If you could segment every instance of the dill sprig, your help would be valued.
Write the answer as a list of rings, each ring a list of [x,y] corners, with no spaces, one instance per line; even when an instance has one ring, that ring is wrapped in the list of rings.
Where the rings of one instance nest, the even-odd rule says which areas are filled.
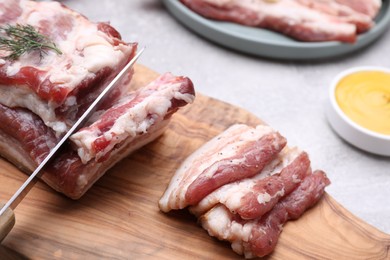
[[[25,53],[34,51],[38,51],[41,59],[45,53],[46,55],[48,50],[52,50],[59,54],[63,54],[57,47],[54,42],[50,41],[47,37],[39,33],[34,27],[30,25],[25,25],[18,24],[14,25],[7,25],[4,27],[0,27],[0,50],[4,50],[10,53],[9,55],[3,58],[11,60],[15,60]]]

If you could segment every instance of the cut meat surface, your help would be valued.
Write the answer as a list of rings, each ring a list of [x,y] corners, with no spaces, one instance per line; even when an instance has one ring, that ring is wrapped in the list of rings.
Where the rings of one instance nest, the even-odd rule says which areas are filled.
[[[244,220],[237,214],[233,214],[224,206],[220,204],[212,209],[200,218],[201,223],[211,236],[214,236],[222,240],[226,240],[232,243],[232,249],[237,253],[243,255],[247,258],[260,257],[267,255],[273,251],[276,246],[283,224],[289,220],[293,220],[299,218],[306,210],[314,205],[322,197],[325,187],[330,183],[325,174],[321,171],[315,171],[314,173],[307,176],[297,189],[287,196],[274,206],[272,210],[262,217],[257,219],[249,220]]]
[[[110,151],[110,155],[103,161],[98,162],[92,160],[85,164],[81,160],[75,151],[70,147],[64,149],[66,150],[53,160],[53,161],[47,168],[46,172],[41,178],[54,189],[73,199],[78,199],[109,169],[118,162],[133,152],[154,140],[162,134],[165,130],[169,120],[165,120],[148,128],[148,132],[135,138],[129,138],[129,140],[125,140],[119,145]]]
[[[176,77],[169,73],[161,76],[147,86],[124,97],[120,100],[118,104],[105,111],[100,115],[99,119],[89,126],[81,129],[70,138],[77,148],[78,153],[84,164],[94,158],[97,161],[105,160],[113,148],[124,140],[130,138],[136,138],[140,135],[145,134],[151,126],[164,120],[179,107],[193,102],[195,95],[192,83],[188,78],[182,77]]]
[[[25,169],[29,169],[30,170],[34,168],[33,163],[34,161],[38,164],[49,154],[51,149],[55,146],[58,141],[52,130],[47,128],[47,127],[38,116],[25,109],[19,108],[12,109],[2,105],[0,105],[0,150],[2,155],[12,160],[15,164],[20,165]]]
[[[310,42],[327,41],[338,41],[352,43],[356,41],[357,33],[363,32],[369,30],[374,24],[372,20],[375,11],[365,12],[359,10],[367,7],[357,7],[350,3],[342,3],[348,0],[322,0],[318,1],[310,0],[280,0],[276,1],[252,0],[181,0],[181,2],[197,13],[208,18],[225,21],[229,21],[249,26],[265,28],[284,34],[297,40]],[[375,4],[367,4],[367,6],[378,6]]]
[[[281,152],[279,157],[274,160],[279,162],[276,167],[271,170],[266,168],[256,176],[223,186],[206,197],[197,205],[190,208],[191,212],[198,216],[204,213],[216,205],[221,204],[225,205],[232,213],[237,213],[242,219],[252,219],[259,218],[272,209],[281,198],[291,193],[302,181],[307,175],[311,173],[310,166],[310,162],[308,156],[305,152],[299,152],[295,149],[291,150],[287,149],[287,152]],[[270,165],[275,164],[277,162],[271,162]]]
[[[42,34],[52,40],[61,51],[62,55],[50,50],[42,57],[36,52],[26,53],[16,60],[10,60],[6,59],[9,53],[4,50],[0,50],[0,103],[9,107],[21,107],[29,109],[42,118],[46,125],[52,128],[59,135],[65,132],[75,121],[100,92],[107,82],[114,78],[115,76],[134,55],[136,51],[136,44],[129,44],[122,41],[118,32],[108,24],[100,23],[92,23],[88,19],[57,2],[39,2],[23,0],[18,1],[12,0],[3,0],[0,4],[4,8],[0,13],[0,25],[30,24]]]
[[[145,87],[140,89],[125,97],[110,109],[102,113],[98,111],[94,117],[96,122],[74,134],[71,138],[78,145],[85,147],[92,144],[101,137],[106,137],[105,142],[109,143],[104,148],[104,154],[94,160],[85,160],[86,151],[79,156],[72,146],[68,145],[48,166],[42,179],[55,189],[74,199],[80,198],[103,173],[125,156],[155,139],[163,133],[173,113],[181,107],[193,102],[195,94],[192,82],[187,78],[174,76],[168,73],[160,77]],[[10,108],[0,104],[0,119],[3,123],[0,127],[0,151],[4,157],[14,162],[22,168],[29,172],[36,168],[58,141],[53,131],[45,125],[41,119],[30,111],[20,108]],[[14,142],[5,142],[11,138]],[[136,130],[131,128],[136,125]],[[120,138],[115,138],[116,134]]]
[[[195,205],[210,193],[223,185],[245,178],[252,177],[262,170],[283,148],[286,144],[285,138],[268,126],[260,125],[254,128],[244,125],[234,125],[221,134],[204,145],[187,159],[176,172],[171,182],[159,203],[161,209],[166,212],[175,209],[180,209],[190,205]]]

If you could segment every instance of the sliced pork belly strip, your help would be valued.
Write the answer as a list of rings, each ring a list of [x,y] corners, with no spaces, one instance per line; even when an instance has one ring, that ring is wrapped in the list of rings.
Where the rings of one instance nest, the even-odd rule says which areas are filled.
[[[190,211],[198,216],[204,213],[217,204],[223,204],[233,213],[237,213],[242,219],[255,219],[260,217],[272,209],[281,198],[291,193],[302,181],[308,174],[311,174],[309,158],[305,152],[299,152],[295,149],[288,154],[286,152],[283,156],[291,158],[278,158],[274,160],[283,160],[280,166],[269,172],[265,169],[259,174],[252,178],[229,184],[224,186],[205,197],[198,205],[191,207]]]
[[[189,186],[185,196],[186,199],[190,205],[195,205],[211,192],[216,189],[225,184],[253,176],[264,168],[269,161],[273,159],[276,154],[283,148],[286,143],[285,139],[278,133],[275,132],[262,137],[257,141],[251,142],[242,147],[237,147],[237,156],[232,156],[216,162],[215,162],[204,170]]]
[[[95,98],[108,81],[112,79],[134,55],[136,51],[136,44],[128,44],[122,41],[118,32],[108,24],[90,22],[83,16],[69,9],[57,2],[46,2],[4,0],[2,4],[21,11],[11,16],[6,12],[0,12],[1,27],[7,24],[29,24],[35,27],[43,34],[54,41],[63,54],[59,55],[53,51],[49,51],[41,58],[34,52],[22,55],[18,60],[12,61],[2,58],[9,54],[4,51],[0,51],[0,103],[10,107],[25,107],[41,117],[47,125],[54,129],[59,134],[65,132],[69,126],[73,124],[80,112],[89,102]]]
[[[204,198],[196,205],[189,207],[191,213],[198,217],[205,213],[213,207],[218,204],[224,204],[228,208],[234,213],[236,213],[237,208],[241,206],[241,198],[247,193],[251,191],[253,186],[256,181],[261,180],[270,176],[277,174],[284,168],[292,162],[302,152],[297,148],[292,148],[285,146],[279,154],[270,162],[264,167],[264,169],[251,178],[248,178],[241,180],[228,184],[222,186],[211,193]]]
[[[172,178],[170,184],[159,202],[160,209],[165,212],[175,209],[180,209],[190,205],[195,205],[210,193],[223,185],[245,178],[249,178],[255,175],[263,169],[269,162],[273,160],[286,144],[286,139],[276,132],[269,126],[260,125],[255,128],[250,127],[246,125],[237,124],[232,126],[205,144],[186,159]]]
[[[301,41],[315,42],[320,41],[338,41],[352,43],[356,41],[356,25],[346,22],[339,18],[325,13],[318,12],[300,4],[295,0],[263,1],[265,0],[183,0],[180,1],[196,12],[208,18],[219,20],[236,22],[245,25],[259,27],[276,31]]]
[[[378,13],[380,8],[382,4],[382,0],[334,0],[337,2],[344,5],[348,6],[356,11],[369,16],[374,19]]]
[[[357,33],[361,33],[366,31],[370,29],[374,24],[371,17],[367,15],[360,12],[356,11],[348,6],[339,3],[335,0],[296,0],[299,4],[329,15],[336,17],[342,21],[348,23],[354,24],[357,28]]]
[[[305,179],[301,185],[289,196],[288,196],[278,204],[275,207],[269,214],[260,219],[257,223],[257,227],[252,230],[250,239],[247,243],[243,243],[244,254],[247,256],[252,254],[258,256],[263,256],[272,252],[276,246],[280,233],[282,230],[282,225],[289,220],[293,220],[297,219],[309,208],[315,205],[323,195],[325,187],[329,185],[330,183],[324,172],[317,170],[307,177]]]
[[[259,181],[257,181],[253,187],[253,191],[246,194],[241,198],[242,206],[237,208],[237,213],[244,219],[254,219],[262,216],[273,208],[281,198],[291,193],[302,181],[307,175],[311,173],[309,159],[306,153],[303,153],[294,160],[294,161],[282,170],[279,175],[271,176]]]
[[[77,148],[79,156],[82,160],[85,163],[93,159],[99,162],[105,159],[113,148],[127,138],[136,138],[140,135],[145,134],[151,126],[160,122],[168,117],[180,107],[193,102],[195,94],[192,82],[188,78],[182,77],[176,77],[169,73],[161,76],[147,86],[125,97],[116,105],[102,113],[99,119],[91,125],[80,130],[70,138]]]
[[[331,183],[322,171],[316,171],[306,177],[296,190],[275,205],[273,209],[261,218],[253,220],[244,220],[237,214],[233,214],[224,206],[220,204],[212,209],[200,218],[201,225],[208,231],[209,235],[216,237],[221,240],[226,240],[230,242],[233,250],[237,253],[243,255],[247,258],[261,257],[270,254],[275,248],[284,223],[290,220],[297,219],[309,208],[316,204],[323,194],[325,187]]]

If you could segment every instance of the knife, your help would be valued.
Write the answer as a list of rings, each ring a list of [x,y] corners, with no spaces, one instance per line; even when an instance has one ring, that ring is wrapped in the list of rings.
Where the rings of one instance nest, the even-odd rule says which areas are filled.
[[[141,55],[145,48],[142,48],[128,63],[106,87],[95,100],[90,106],[76,122],[66,134],[62,138],[51,151],[23,184],[14,194],[5,205],[1,208],[0,213],[0,243],[12,229],[15,223],[15,216],[13,211],[26,195],[36,182],[41,173],[41,171],[44,167],[62,146],[72,134],[82,127],[89,117],[96,109],[106,95],[110,91],[129,69],[133,66],[136,61]]]

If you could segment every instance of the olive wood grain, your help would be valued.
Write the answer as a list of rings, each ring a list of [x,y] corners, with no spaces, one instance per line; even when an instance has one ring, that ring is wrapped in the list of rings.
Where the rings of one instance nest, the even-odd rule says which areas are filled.
[[[15,217],[13,212],[12,209],[8,208],[1,216],[0,214],[0,243],[5,238],[12,229],[15,224]],[[0,203],[0,209],[3,208],[3,207],[5,203]]]
[[[55,192],[43,183],[38,182],[15,211],[18,221],[14,228],[2,243],[3,247],[31,259],[81,259],[85,258],[106,259],[243,259],[231,250],[229,244],[210,237],[197,223],[195,218],[185,210],[164,214],[158,210],[158,201],[176,168],[186,157],[202,144],[234,123],[260,124],[261,120],[248,112],[223,102],[198,94],[195,103],[184,108],[174,115],[167,131],[157,140],[124,159],[103,176],[79,201],[73,201]],[[361,221],[346,210],[329,195],[325,195],[316,206],[304,214],[299,220],[288,222],[285,226],[275,251],[268,259],[389,259],[390,236]],[[0,159],[0,199],[9,198],[27,177],[6,161]],[[137,87],[153,79],[157,74],[142,66],[137,66],[133,85]]]

